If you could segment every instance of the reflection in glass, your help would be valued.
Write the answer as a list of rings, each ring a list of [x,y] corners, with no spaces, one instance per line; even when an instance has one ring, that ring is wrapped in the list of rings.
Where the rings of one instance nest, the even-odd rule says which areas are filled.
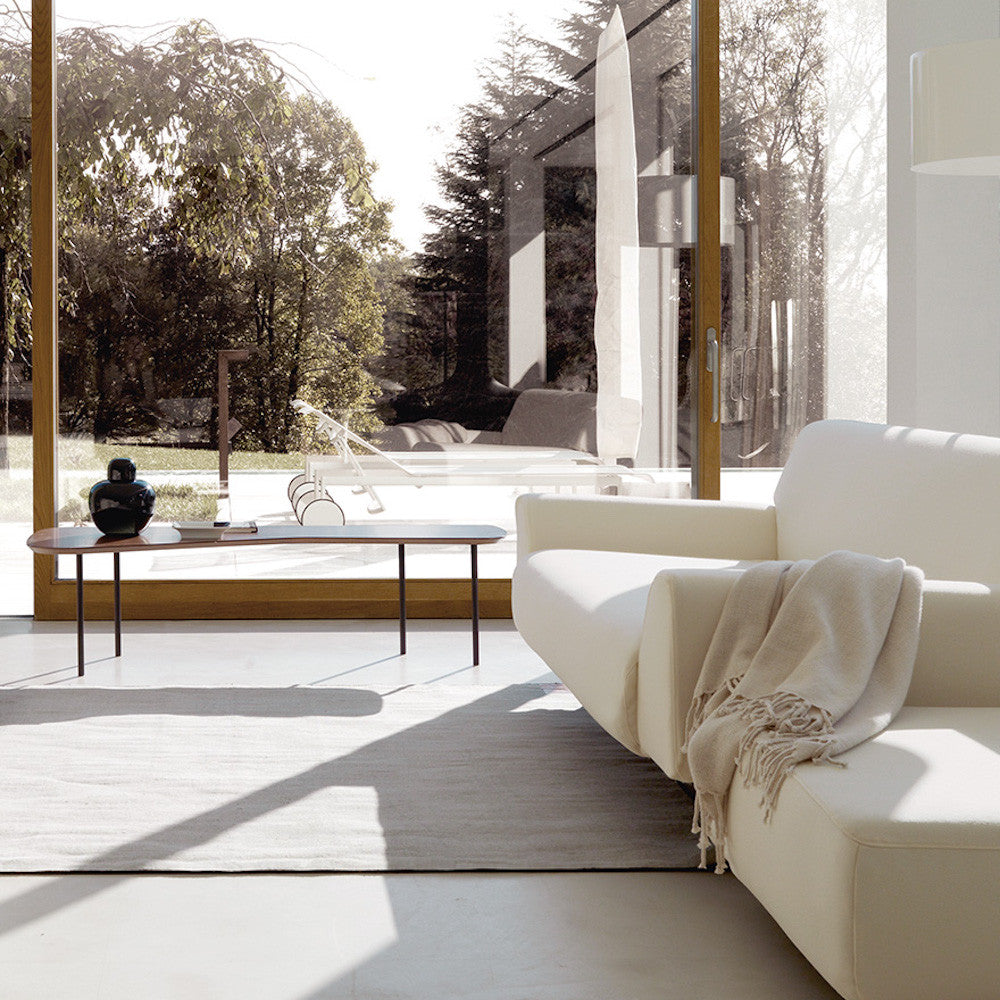
[[[724,250],[724,466],[782,466],[798,431],[807,423],[830,415],[883,421],[885,414],[885,95],[884,0],[871,0],[839,6],[820,0],[797,0],[789,4],[727,2],[722,3],[722,171],[734,181],[734,233]]]

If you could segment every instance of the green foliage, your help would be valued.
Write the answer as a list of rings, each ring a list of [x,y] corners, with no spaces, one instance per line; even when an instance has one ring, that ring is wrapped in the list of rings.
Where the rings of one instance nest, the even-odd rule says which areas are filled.
[[[520,152],[517,131],[507,128],[528,113],[547,85],[540,75],[541,48],[512,17],[508,17],[500,38],[498,55],[480,68],[481,98],[461,108],[455,139],[437,169],[438,203],[424,208],[430,228],[415,262],[417,273],[412,285],[414,309],[404,366],[401,356],[389,373],[413,389],[406,404],[414,415],[437,415],[482,427],[502,424],[515,396],[496,385],[506,377],[507,313],[505,207],[508,163]]]
[[[300,432],[290,409],[291,399],[305,395],[322,408],[343,407],[371,426],[376,385],[363,366],[381,350],[382,311],[371,270],[389,242],[388,206],[371,196],[372,166],[353,127],[330,101],[294,87],[285,68],[253,41],[223,39],[204,21],[172,27],[137,45],[125,42],[108,28],[74,28],[59,34],[60,357],[62,428],[104,440],[123,435],[158,440],[166,400],[215,400],[217,351],[225,348],[253,347],[253,361],[232,367],[231,412],[246,428],[234,445],[279,452],[294,448]],[[26,39],[0,29],[0,254],[4,341],[30,353],[27,304],[27,96],[29,53]],[[214,416],[202,432],[205,442],[215,439]]]
[[[177,472],[215,472],[218,468],[218,453],[212,449],[172,447],[136,444],[107,444],[97,443],[88,438],[61,437],[58,447],[59,466],[61,471],[85,470],[91,477],[104,471],[111,459],[123,455],[129,457],[136,465],[140,478],[148,478],[159,474]],[[242,450],[231,453],[229,465],[231,471],[257,471],[302,470],[303,455],[268,453]],[[16,435],[12,440],[12,454],[15,466],[30,467],[30,437]]]
[[[30,331],[30,229],[23,223],[28,216],[30,195],[28,169],[30,154],[30,45],[26,26],[15,11],[0,11],[0,474],[10,469],[7,439],[10,417],[9,387],[15,366],[24,376],[30,373],[31,336]]]

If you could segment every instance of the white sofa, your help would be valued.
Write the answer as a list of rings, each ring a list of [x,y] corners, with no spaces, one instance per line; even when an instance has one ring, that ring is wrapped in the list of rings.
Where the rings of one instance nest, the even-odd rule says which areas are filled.
[[[515,622],[524,637],[604,727],[628,749],[652,758],[673,779],[690,779],[680,744],[691,693],[728,591],[741,568],[754,560],[815,558],[837,548],[905,558],[927,575],[917,663],[906,706],[887,731],[845,755],[846,768],[800,765],[785,785],[770,823],[764,824],[758,797],[737,779],[729,796],[731,867],[831,985],[848,1000],[977,1000],[1000,997],[1000,529],[1000,439],[828,420],[807,426],[797,441],[777,487],[774,506],[611,498],[527,496],[518,499],[518,560],[512,592]]]

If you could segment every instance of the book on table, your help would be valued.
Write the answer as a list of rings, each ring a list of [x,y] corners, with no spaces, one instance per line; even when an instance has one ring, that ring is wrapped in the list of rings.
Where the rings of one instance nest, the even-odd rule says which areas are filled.
[[[180,533],[182,540],[208,540],[220,538],[224,535],[252,534],[258,532],[256,521],[174,521],[171,526]]]

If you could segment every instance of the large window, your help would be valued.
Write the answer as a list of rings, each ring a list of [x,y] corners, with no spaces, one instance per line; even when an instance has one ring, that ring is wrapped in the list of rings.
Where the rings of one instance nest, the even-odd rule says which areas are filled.
[[[86,520],[86,493],[109,457],[126,451],[157,490],[160,518],[227,518],[279,522],[328,512],[354,520],[491,521],[511,530],[509,542],[483,551],[483,575],[508,578],[513,566],[513,498],[529,488],[684,494],[690,476],[690,236],[650,232],[639,262],[649,278],[631,304],[645,418],[633,442],[608,452],[598,445],[596,404],[601,350],[595,343],[598,126],[595,122],[598,41],[614,5],[556,2],[463,6],[389,4],[378,31],[369,17],[291,5],[269,19],[229,4],[202,4],[165,28],[119,27],[132,11],[62,0],[60,12],[60,142],[72,165],[63,180],[61,256],[59,517]],[[644,179],[683,173],[691,181],[691,11],[688,2],[625,4],[631,61],[613,68],[631,97],[628,129]],[[259,576],[378,577],[394,572],[393,551],[320,549],[309,558],[265,550],[132,557],[126,570],[146,578]],[[324,482],[287,493],[306,456],[332,452],[313,415],[296,413],[294,401],[304,401],[403,463],[413,478],[361,454],[364,490],[352,489],[350,470],[323,467]],[[429,577],[461,576],[465,554],[444,549],[414,554],[411,573]],[[443,448],[439,463],[412,444]],[[588,471],[625,460],[618,475]]]
[[[158,518],[293,522],[312,499],[311,518],[496,522],[513,532],[506,545],[483,551],[482,574],[502,581],[514,566],[513,498],[528,489],[686,496],[696,455],[699,363],[694,327],[698,219],[692,88],[692,9],[688,0],[637,0],[621,3],[628,61],[598,51],[615,3],[580,0],[486,3],[251,6],[214,0],[171,4],[172,23],[143,27],[132,3],[58,0],[60,219],[58,519],[86,521],[86,496],[111,457],[127,453],[158,492]],[[795,435],[807,421],[829,415],[879,418],[884,411],[884,32],[878,0],[843,11],[821,0],[726,2],[721,3],[722,495],[765,499]],[[146,580],[334,578],[368,580],[394,573],[394,552],[353,547],[338,554],[264,549],[129,558],[124,573]],[[363,474],[339,464],[320,412],[395,458],[405,470],[352,446]],[[609,272],[606,206],[628,187],[635,238],[618,240]],[[411,573],[431,579],[464,575],[464,554],[444,549],[414,556]],[[28,359],[10,353],[8,370],[26,382]],[[27,209],[5,192],[4,220]],[[301,483],[308,455],[322,475]],[[610,156],[635,148],[631,168]],[[11,412],[8,435],[27,431]],[[18,342],[8,305],[8,342]]]

